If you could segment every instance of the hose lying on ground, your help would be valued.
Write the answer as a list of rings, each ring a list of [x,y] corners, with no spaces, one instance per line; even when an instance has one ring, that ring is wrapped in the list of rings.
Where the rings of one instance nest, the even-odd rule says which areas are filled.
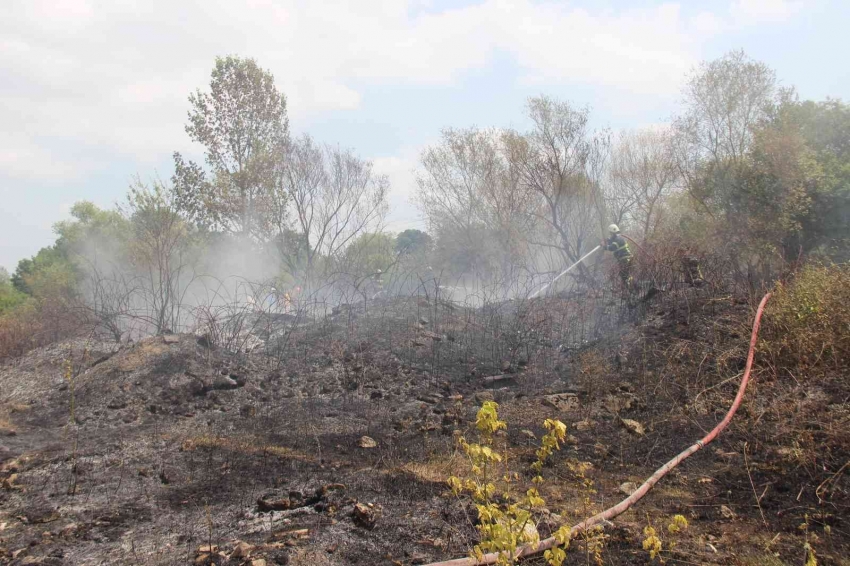
[[[648,493],[660,479],[690,456],[710,443],[726,428],[741,404],[750,376],[761,318],[766,304],[772,294],[768,293],[764,296],[759,305],[754,319],[748,355],[745,370],[735,400],[724,418],[711,432],[666,463],[654,473],[632,494],[614,506],[577,524],[571,528],[571,539],[579,534],[602,522],[607,521],[623,513]],[[498,561],[499,553],[488,553],[480,561],[469,557],[433,563],[426,566],[480,566],[494,564]],[[535,544],[526,545],[517,550],[516,558],[529,556],[550,549],[558,544],[553,536]]]

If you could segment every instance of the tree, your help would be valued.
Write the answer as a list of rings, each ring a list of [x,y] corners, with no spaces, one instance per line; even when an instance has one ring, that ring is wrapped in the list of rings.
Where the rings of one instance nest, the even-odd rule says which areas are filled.
[[[0,267],[0,315],[5,313],[24,303],[27,299],[27,295],[21,292],[12,285],[8,271],[4,268]]]
[[[689,79],[683,92],[685,107],[683,114],[674,119],[676,157],[680,171],[686,179],[689,191],[711,212],[713,205],[729,197],[734,169],[744,160],[753,140],[754,127],[767,116],[777,100],[778,89],[775,72],[763,63],[750,59],[742,50],[730,52],[715,61],[703,63]]]
[[[309,281],[328,274],[316,272],[323,258],[327,260],[324,265],[331,267],[353,240],[365,232],[378,232],[387,211],[387,196],[389,185],[387,177],[375,173],[371,162],[361,159],[350,150],[316,144],[311,137],[305,135],[291,143],[284,165],[283,184],[291,200],[294,218],[289,229],[294,233],[305,255],[306,271],[305,275]]]
[[[520,264],[526,259],[526,246],[527,234],[533,221],[528,214],[531,199],[528,193],[520,190],[517,171],[510,159],[509,147],[510,133],[496,130],[481,130],[473,128],[464,130],[445,129],[439,144],[424,150],[421,159],[421,167],[416,176],[418,187],[417,200],[437,241],[439,263],[457,276],[466,271],[494,274]]]
[[[415,229],[407,229],[397,235],[395,241],[395,249],[397,253],[408,255],[420,255],[425,253],[431,248],[433,241],[430,235],[422,231]]]
[[[134,313],[136,317],[151,325],[157,333],[176,330],[180,322],[183,297],[193,276],[192,268],[191,238],[189,228],[179,214],[171,192],[159,183],[148,186],[138,182],[128,192],[126,214],[132,229],[132,236],[128,244],[128,256],[138,284],[138,293],[141,304],[141,312]]]
[[[202,226],[260,240],[267,239],[274,194],[279,198],[283,158],[289,135],[285,96],[276,89],[273,74],[261,69],[254,60],[230,56],[217,59],[212,73],[209,93],[198,91],[189,97],[191,108],[186,130],[192,140],[204,145],[206,162],[210,170],[209,174],[194,162],[186,162],[179,153],[174,153],[175,171],[173,179],[176,197],[175,204]]]
[[[121,241],[127,232],[123,219],[119,213],[101,209],[89,201],[81,201],[74,204],[70,210],[72,219],[58,222],[53,227],[58,239],[54,245],[41,249],[33,258],[20,260],[12,279],[13,286],[21,292],[41,298],[49,296],[58,297],[68,297],[75,291],[81,274],[82,258],[95,258],[102,255],[108,258],[114,258]]]
[[[650,237],[656,230],[661,219],[665,200],[679,182],[679,174],[672,148],[670,135],[668,131],[645,130],[624,133],[617,140],[613,148],[606,186],[606,201],[608,210],[615,223],[622,224],[629,222],[635,225],[644,239]]]
[[[542,229],[530,242],[534,245],[559,251],[564,261],[575,262],[590,246],[605,220],[604,202],[600,186],[600,180],[609,150],[610,143],[606,133],[594,134],[588,128],[589,110],[572,108],[569,103],[545,97],[529,99],[527,110],[534,126],[526,135],[512,134],[510,144],[510,160],[517,170],[520,185],[533,200],[528,212]]]

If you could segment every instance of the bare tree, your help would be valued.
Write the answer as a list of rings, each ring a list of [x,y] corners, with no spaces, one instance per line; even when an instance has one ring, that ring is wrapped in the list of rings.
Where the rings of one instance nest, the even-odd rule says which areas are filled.
[[[129,245],[129,255],[132,267],[137,275],[139,292],[136,301],[136,317],[151,325],[157,333],[176,330],[180,322],[183,297],[193,276],[189,228],[179,214],[171,192],[157,182],[151,188],[139,182],[129,190],[126,213],[130,220],[133,232]]]
[[[291,200],[292,219],[289,228],[297,237],[304,252],[308,280],[325,275],[332,264],[319,265],[323,261],[339,257],[349,243],[360,234],[378,231],[387,211],[388,178],[374,172],[371,162],[361,159],[349,150],[316,144],[311,137],[305,135],[292,143],[283,167],[283,182],[281,186]],[[279,226],[284,226],[287,222],[281,221]],[[320,272],[319,267],[324,267],[324,273]]]
[[[650,130],[622,133],[614,145],[605,188],[607,207],[615,222],[619,224],[629,221],[637,226],[641,235],[645,239],[653,234],[661,220],[664,200],[672,192],[679,182],[680,177],[672,146],[671,134],[667,131]]]
[[[506,266],[520,264],[526,255],[525,245],[531,223],[527,211],[530,201],[529,194],[518,189],[519,174],[510,159],[509,148],[510,134],[496,130],[481,130],[473,128],[464,130],[444,130],[440,144],[424,150],[417,178],[419,205],[427,217],[431,229],[444,247],[450,239],[454,252],[466,255],[474,262],[498,263],[502,272]]]
[[[515,134],[511,136],[510,149],[511,160],[519,176],[520,186],[535,198],[529,212],[543,229],[532,241],[533,245],[559,250],[564,260],[577,261],[604,223],[605,214],[600,182],[610,143],[606,133],[594,134],[588,128],[588,109],[574,109],[569,103],[545,97],[532,98],[528,104],[528,113],[535,127],[525,135]]]

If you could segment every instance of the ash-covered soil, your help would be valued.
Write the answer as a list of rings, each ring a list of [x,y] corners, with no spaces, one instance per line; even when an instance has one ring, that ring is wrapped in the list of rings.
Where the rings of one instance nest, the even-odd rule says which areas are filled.
[[[493,317],[473,319],[460,308],[446,307],[448,315],[420,302],[414,310],[397,304],[376,318],[344,309],[321,321],[308,321],[262,336],[267,346],[250,353],[229,353],[194,335],[158,335],[127,346],[85,339],[40,348],[0,368],[0,564],[239,564],[270,565],[417,564],[466,555],[476,540],[472,508],[447,495],[446,477],[463,472],[465,463],[453,440],[457,429],[468,435],[480,402],[495,398],[510,429],[499,441],[520,473],[532,460],[544,418],[558,418],[568,424],[570,440],[544,470],[546,507],[535,514],[543,537],[563,522],[574,522],[621,499],[627,482],[642,482],[656,467],[699,438],[723,416],[746,350],[749,307],[729,300],[704,306],[659,304],[648,309],[640,325],[621,324],[603,338],[579,348],[543,341],[500,321],[499,332],[492,331]],[[745,453],[739,441],[752,431],[737,429],[697,455],[663,481],[645,500],[606,528],[605,564],[650,564],[641,544],[643,527],[682,512],[692,524],[666,559],[674,564],[784,564],[751,560],[803,556],[799,516],[815,493],[797,495],[796,479],[783,480],[770,468],[783,445],[755,446]],[[848,548],[844,507],[828,512],[832,535],[822,547],[822,563],[836,563]],[[540,311],[521,314],[534,330],[552,324],[554,298]],[[594,481],[593,491],[580,487],[577,468]],[[586,554],[577,547],[568,562],[585,564]],[[639,422],[642,432],[624,423]],[[469,337],[480,330],[480,343]],[[506,317],[519,318],[516,307]]]

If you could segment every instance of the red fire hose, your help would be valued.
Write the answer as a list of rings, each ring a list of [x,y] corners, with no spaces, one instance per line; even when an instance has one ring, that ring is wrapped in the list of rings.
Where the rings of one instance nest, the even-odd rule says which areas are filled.
[[[647,494],[661,478],[690,456],[710,443],[727,427],[741,404],[750,376],[761,318],[766,304],[772,294],[768,293],[764,296],[759,305],[754,320],[745,370],[735,400],[724,418],[711,432],[666,463],[649,477],[636,491],[616,505],[579,523],[571,528],[571,538],[601,522],[612,519],[623,513]],[[469,557],[433,563],[426,566],[479,566],[495,564],[499,557],[499,553],[488,553],[479,561],[474,558]],[[552,548],[558,544],[552,536],[535,545],[525,545],[517,551],[516,558],[524,557],[536,554]]]

